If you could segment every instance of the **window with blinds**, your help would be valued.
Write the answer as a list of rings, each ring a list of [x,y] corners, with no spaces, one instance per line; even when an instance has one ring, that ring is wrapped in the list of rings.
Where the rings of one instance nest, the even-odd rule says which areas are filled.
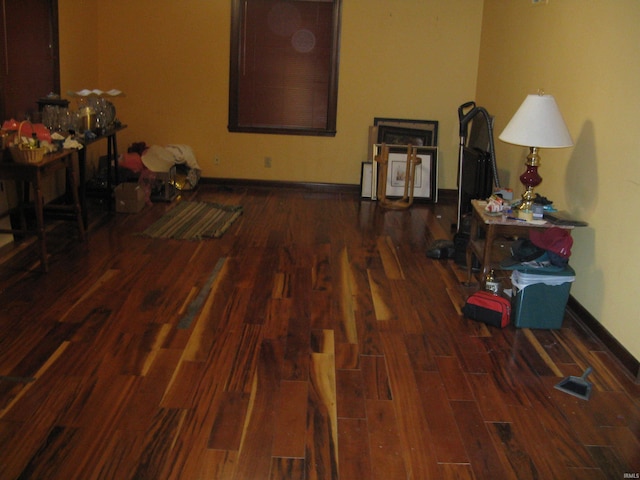
[[[251,132],[335,136],[336,124],[340,13],[340,0],[233,0],[230,77],[229,130],[233,132]]]

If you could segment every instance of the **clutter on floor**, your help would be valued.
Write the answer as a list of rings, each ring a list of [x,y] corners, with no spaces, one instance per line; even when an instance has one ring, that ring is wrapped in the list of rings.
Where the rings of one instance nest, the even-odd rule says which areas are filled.
[[[145,201],[148,204],[161,201],[170,202],[174,200],[179,191],[187,191],[195,189],[201,176],[201,171],[192,149],[189,145],[172,144],[164,146],[155,145],[147,146],[145,142],[139,142],[131,144],[126,153],[119,157],[119,166],[132,173],[132,177],[137,179],[138,183],[144,191]]]

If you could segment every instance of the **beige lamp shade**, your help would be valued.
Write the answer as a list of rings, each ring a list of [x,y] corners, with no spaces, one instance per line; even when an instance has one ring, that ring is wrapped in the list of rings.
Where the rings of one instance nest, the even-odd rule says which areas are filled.
[[[523,146],[545,148],[561,148],[573,146],[573,141],[555,100],[552,95],[529,94],[500,135],[499,139],[507,143]]]

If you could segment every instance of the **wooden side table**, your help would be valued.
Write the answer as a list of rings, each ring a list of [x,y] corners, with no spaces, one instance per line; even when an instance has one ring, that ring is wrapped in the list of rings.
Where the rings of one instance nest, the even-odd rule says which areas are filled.
[[[508,237],[528,237],[531,229],[545,229],[554,226],[567,229],[573,229],[574,225],[555,225],[548,222],[541,223],[533,223],[510,219],[503,215],[493,216],[486,213],[484,209],[486,201],[472,200],[472,213],[470,237],[466,252],[466,260],[468,271],[468,282],[471,282],[472,274],[472,260],[474,255],[480,262],[482,268],[480,282],[483,289],[487,275],[491,269],[500,269],[498,262],[504,258],[496,258],[495,245],[497,240]],[[501,256],[510,255],[508,247]]]
[[[67,190],[71,195],[71,203],[63,205],[47,205],[47,210],[66,213],[78,223],[79,236],[82,241],[86,240],[83,215],[78,193],[78,182],[74,167],[73,156],[76,150],[61,150],[63,151],[45,155],[42,161],[38,163],[32,163],[0,162],[0,180],[15,180],[18,197],[18,209],[20,216],[20,228],[0,229],[0,233],[25,234],[37,234],[42,270],[48,272],[48,263],[45,234],[44,215],[45,208],[42,187],[42,182],[45,177],[61,169],[65,169],[67,185]],[[33,201],[37,226],[34,230],[28,228],[24,212],[26,204],[29,203],[29,184],[32,188],[34,193]],[[11,212],[7,212],[3,216],[7,216]]]

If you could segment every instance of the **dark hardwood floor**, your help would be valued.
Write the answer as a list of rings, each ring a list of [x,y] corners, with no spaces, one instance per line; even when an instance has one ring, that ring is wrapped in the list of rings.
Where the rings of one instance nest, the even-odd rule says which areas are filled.
[[[471,289],[462,285],[467,273],[453,262],[428,259],[424,253],[433,239],[449,237],[455,206],[417,204],[407,211],[386,211],[349,193],[203,185],[189,197],[244,206],[244,214],[221,239],[196,242],[152,239],[136,235],[175,204],[155,204],[134,215],[91,213],[88,243],[79,243],[73,223],[49,224],[50,273],[39,273],[37,250],[31,242],[0,249],[0,479],[348,479],[621,479],[640,474],[640,391],[604,347],[569,314],[561,330],[495,329],[463,318],[459,311]],[[579,375],[591,364],[594,393],[587,402],[553,388],[566,375]]]

